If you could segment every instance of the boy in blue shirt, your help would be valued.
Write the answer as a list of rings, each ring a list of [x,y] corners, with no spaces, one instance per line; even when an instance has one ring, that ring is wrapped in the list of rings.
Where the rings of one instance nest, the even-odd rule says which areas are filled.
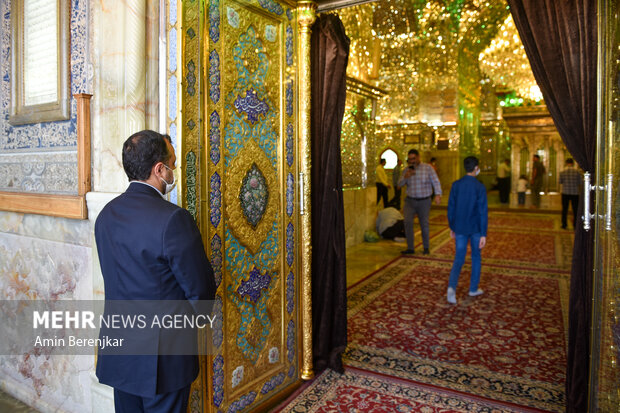
[[[484,293],[478,287],[481,269],[481,258],[480,251],[486,244],[486,240],[488,221],[488,213],[486,189],[484,185],[475,178],[480,172],[477,157],[469,156],[464,159],[465,176],[453,183],[450,192],[448,206],[448,218],[451,237],[455,239],[456,251],[454,260],[450,275],[447,293],[447,301],[452,304],[456,304],[456,288],[467,250],[467,244],[470,243],[472,264],[470,281],[469,296],[477,296]]]

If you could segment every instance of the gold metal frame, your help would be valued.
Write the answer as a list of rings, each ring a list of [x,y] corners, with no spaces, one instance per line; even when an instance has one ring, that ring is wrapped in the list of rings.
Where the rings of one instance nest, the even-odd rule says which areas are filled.
[[[301,376],[305,381],[314,377],[312,355],[312,311],[311,278],[312,251],[311,240],[311,151],[310,129],[311,107],[310,99],[311,95],[311,74],[310,70],[311,58],[311,26],[316,18],[316,3],[312,1],[303,1],[298,3],[299,43],[299,89],[298,93],[299,99],[299,119],[298,130],[299,142],[298,149],[300,164],[300,180],[303,180],[303,191],[300,195],[300,202],[303,213],[300,218],[300,241],[301,309],[303,338],[302,339],[302,349]]]

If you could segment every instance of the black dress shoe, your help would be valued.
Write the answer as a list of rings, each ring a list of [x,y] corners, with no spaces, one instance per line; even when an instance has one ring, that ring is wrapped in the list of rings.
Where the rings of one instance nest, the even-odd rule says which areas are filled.
[[[405,254],[410,255],[414,254],[414,250],[410,250],[409,249],[401,251],[401,254]]]
[[[423,254],[424,255],[429,255],[430,253],[429,249],[424,249]]]

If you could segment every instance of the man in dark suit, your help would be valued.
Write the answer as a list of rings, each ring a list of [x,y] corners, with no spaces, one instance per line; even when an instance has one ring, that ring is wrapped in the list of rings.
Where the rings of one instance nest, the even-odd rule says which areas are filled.
[[[131,135],[123,145],[123,166],[130,182],[128,189],[105,206],[98,217],[95,226],[95,235],[101,268],[104,280],[107,312],[108,300],[166,300],[187,301],[195,307],[206,300],[213,300],[216,288],[212,268],[206,256],[199,230],[188,211],[164,199],[164,195],[172,190],[175,184],[174,174],[176,157],[169,136],[146,130]],[[186,412],[190,388],[199,371],[197,354],[161,354],[162,341],[170,340],[170,335],[166,338],[160,329],[154,332],[144,332],[146,339],[156,350],[154,354],[147,352],[134,355],[121,355],[99,350],[96,372],[100,382],[114,387],[115,412]],[[196,340],[195,330],[192,338]]]

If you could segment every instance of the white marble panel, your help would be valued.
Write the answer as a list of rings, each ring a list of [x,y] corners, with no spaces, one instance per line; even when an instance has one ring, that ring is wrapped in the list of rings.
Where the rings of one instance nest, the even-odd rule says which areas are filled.
[[[0,233],[0,298],[9,299],[92,299],[92,277],[91,248],[70,244],[7,233]]]
[[[27,355],[23,356],[0,356],[0,371],[2,375],[0,382],[0,388],[7,393],[40,411],[46,413],[58,413],[62,412],[79,413],[86,413],[91,411],[90,371],[94,370],[94,356],[57,356],[51,357]]]
[[[99,261],[94,235],[94,226],[97,218],[100,212],[107,203],[119,195],[121,194],[118,193],[89,192],[86,196],[90,225],[93,229],[90,233],[91,240],[93,248],[92,251],[92,273],[93,299],[97,300],[101,300],[105,299],[105,294],[103,278]]]
[[[364,232],[367,230],[375,230],[375,220],[378,212],[378,208],[376,204],[376,188],[372,187],[357,189],[348,189],[343,191],[343,198],[345,221],[345,231],[346,247],[351,247],[364,241]]]
[[[7,233],[63,243],[90,247],[92,244],[91,238],[92,228],[88,221],[29,214],[0,211],[0,234]]]
[[[29,300],[58,299],[89,300],[93,297],[91,247],[38,238],[26,234],[41,235],[61,240],[64,236],[71,238],[72,231],[64,232],[57,230],[65,225],[70,226],[68,221],[50,218],[18,214],[3,213],[0,222],[4,231],[0,235],[0,298]],[[0,357],[0,385],[4,390],[41,411],[85,412],[91,410],[89,371],[93,370],[94,356],[44,356],[34,349],[22,355]],[[83,233],[90,225],[86,220],[81,229]]]
[[[94,95],[92,105],[92,119],[93,165],[92,176],[93,190],[104,192],[122,192],[127,185],[127,180],[122,165],[122,144],[133,133],[148,128],[156,128],[158,124],[159,107],[158,102],[158,45],[156,33],[158,33],[158,2],[144,0],[128,3],[110,0],[91,3],[91,12],[93,16],[91,31],[93,44]]]

